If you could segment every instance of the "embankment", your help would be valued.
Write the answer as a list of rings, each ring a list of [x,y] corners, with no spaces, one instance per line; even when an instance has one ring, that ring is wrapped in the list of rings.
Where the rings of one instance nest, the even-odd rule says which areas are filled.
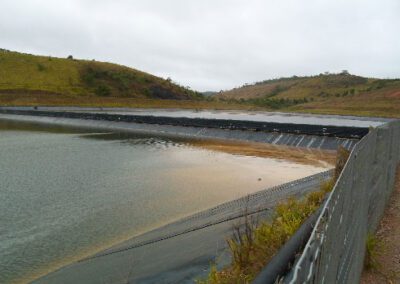
[[[9,120],[78,127],[86,127],[109,131],[121,131],[136,132],[163,135],[171,135],[183,137],[190,137],[214,139],[248,141],[265,143],[275,145],[282,145],[296,147],[329,150],[336,150],[339,145],[351,150],[359,139],[368,132],[368,128],[335,126],[314,125],[279,123],[271,123],[265,122],[210,119],[170,117],[142,116],[109,114],[68,112],[7,110],[2,109],[0,113],[0,118]]]

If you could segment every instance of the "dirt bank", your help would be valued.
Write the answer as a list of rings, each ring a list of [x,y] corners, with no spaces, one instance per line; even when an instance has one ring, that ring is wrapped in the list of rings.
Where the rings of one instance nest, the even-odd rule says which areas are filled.
[[[361,283],[364,284],[387,283],[395,284],[396,283],[400,283],[400,210],[400,167],[398,167],[396,182],[393,194],[385,211],[385,214],[379,226],[376,234],[378,241],[378,249],[376,260],[377,263],[376,268],[369,271],[364,271],[362,276]]]

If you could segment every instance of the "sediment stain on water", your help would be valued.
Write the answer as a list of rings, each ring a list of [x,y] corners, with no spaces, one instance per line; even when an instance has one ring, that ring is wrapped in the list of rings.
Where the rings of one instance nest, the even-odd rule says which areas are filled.
[[[67,128],[42,127],[31,124],[12,124],[0,121],[0,283],[24,282],[117,243],[135,235],[199,211],[268,187],[316,173],[327,168],[320,166],[303,164],[283,159],[256,156],[248,152],[238,153],[237,148],[246,150],[246,144],[235,147],[235,151],[220,151],[214,146],[206,148],[206,141],[117,133],[97,133]]]

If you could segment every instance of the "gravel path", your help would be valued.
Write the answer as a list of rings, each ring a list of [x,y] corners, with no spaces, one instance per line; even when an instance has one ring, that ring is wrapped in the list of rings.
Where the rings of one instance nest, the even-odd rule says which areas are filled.
[[[364,284],[387,283],[395,284],[400,283],[400,165],[397,172],[397,178],[395,188],[393,194],[385,211],[385,214],[379,226],[377,233],[379,251],[376,259],[377,263],[377,267],[371,271],[364,271],[362,276],[361,283]]]

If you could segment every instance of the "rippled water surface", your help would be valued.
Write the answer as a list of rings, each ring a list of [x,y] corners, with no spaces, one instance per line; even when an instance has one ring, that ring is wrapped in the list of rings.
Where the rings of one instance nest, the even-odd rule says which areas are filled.
[[[230,154],[195,146],[190,140],[111,133],[94,133],[90,131],[73,131],[69,129],[36,127],[31,125],[11,124],[0,120],[0,283],[24,282],[117,243],[135,235],[190,214],[271,186],[319,172],[325,169],[314,166],[298,164],[289,161]]]

